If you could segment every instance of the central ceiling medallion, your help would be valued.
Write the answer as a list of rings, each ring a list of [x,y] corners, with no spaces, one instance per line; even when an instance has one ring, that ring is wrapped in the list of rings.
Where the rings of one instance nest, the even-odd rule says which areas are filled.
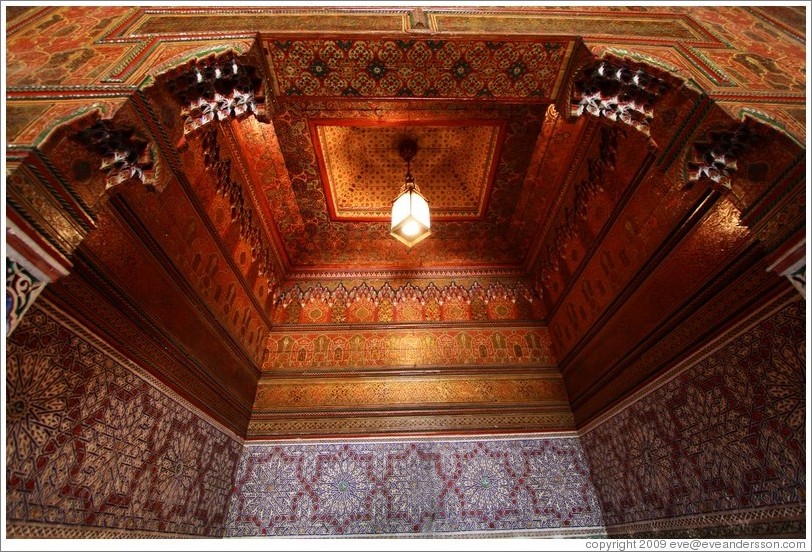
[[[410,168],[415,181],[419,183],[425,196],[431,199],[431,221],[459,221],[484,219],[506,128],[506,119],[425,119],[405,121],[384,121],[358,118],[354,119],[310,119],[309,124],[331,220],[349,222],[390,221],[394,182],[403,183],[404,161],[399,152],[401,142],[408,138],[419,144],[418,161]]]
[[[391,221],[391,235],[409,247],[418,243],[430,235],[430,210],[428,202],[415,183],[411,170],[411,161],[417,153],[417,143],[410,139],[404,139],[399,145],[398,150],[400,155],[406,163],[405,182],[398,197],[392,202]]]

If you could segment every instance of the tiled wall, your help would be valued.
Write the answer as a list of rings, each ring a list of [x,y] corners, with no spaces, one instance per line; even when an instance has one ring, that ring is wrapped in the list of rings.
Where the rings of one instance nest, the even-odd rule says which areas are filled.
[[[178,535],[209,536],[300,535],[393,535],[526,534],[576,536],[651,534],[674,536],[797,536],[805,531],[805,308],[799,299],[770,305],[584,430],[580,440],[570,433],[508,438],[451,438],[352,440],[345,442],[259,442],[245,446],[174,397],[172,392],[106,347],[41,298],[30,310],[7,343],[7,536],[109,536]]]
[[[223,534],[224,509],[242,442],[216,426],[174,396],[170,390],[115,353],[41,299],[28,312],[7,343],[7,380],[6,517],[9,537],[74,537],[168,535],[219,536]]]
[[[601,513],[589,474],[586,459],[576,436],[551,436],[510,439],[441,439],[302,443],[248,444],[241,457],[228,510],[226,536],[299,535],[457,535],[461,533],[493,533],[584,536],[603,535]]]
[[[676,536],[698,535],[711,536],[778,535],[803,534],[805,514],[805,394],[806,390],[805,305],[796,294],[794,299],[766,307],[725,336],[676,367],[672,372],[632,398],[615,412],[582,431],[582,443],[588,458],[609,534],[661,533]]]

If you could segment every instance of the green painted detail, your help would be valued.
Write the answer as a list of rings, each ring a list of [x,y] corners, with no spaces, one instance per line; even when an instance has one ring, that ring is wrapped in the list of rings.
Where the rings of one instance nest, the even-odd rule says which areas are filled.
[[[760,111],[749,107],[740,108],[738,115],[741,120],[743,120],[748,116],[761,122],[777,130],[789,138],[795,143],[801,147],[805,147],[803,142],[798,139],[795,135],[788,131],[784,124],[779,121]]]
[[[74,111],[69,114],[54,120],[50,125],[34,138],[32,145],[36,146],[40,144],[55,130],[62,125],[67,122],[85,115],[91,111],[98,110],[102,118],[111,118],[115,113],[109,113],[103,104],[95,103],[80,108]],[[126,98],[122,98],[121,103],[123,104]]]
[[[680,78],[685,78],[680,75],[680,69],[673,65],[667,63],[663,61],[641,53],[635,52],[620,48],[607,48],[605,52],[621,58],[625,57],[633,60],[657,67],[674,75]]]
[[[137,85],[137,90],[142,90],[155,84],[155,76],[167,71],[172,68],[183,64],[191,60],[205,57],[212,54],[221,54],[228,51],[232,51],[237,55],[244,55],[248,49],[245,44],[234,43],[209,46],[184,54],[178,58],[174,58],[169,62],[165,63],[143,78]],[[125,80],[127,75],[121,76]]]

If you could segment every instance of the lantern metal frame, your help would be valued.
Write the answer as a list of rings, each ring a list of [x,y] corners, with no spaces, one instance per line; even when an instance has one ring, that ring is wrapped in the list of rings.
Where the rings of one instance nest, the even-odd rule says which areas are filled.
[[[430,210],[428,201],[422,194],[415,182],[410,170],[411,162],[417,152],[417,145],[415,141],[407,138],[401,141],[398,148],[399,153],[407,165],[404,185],[392,204],[391,235],[410,248],[426,238],[431,234],[430,223]]]

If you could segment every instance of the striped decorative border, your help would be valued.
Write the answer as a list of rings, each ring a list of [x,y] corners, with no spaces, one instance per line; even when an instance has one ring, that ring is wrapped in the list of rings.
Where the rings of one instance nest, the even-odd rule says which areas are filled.
[[[617,525],[607,526],[607,532],[609,536],[632,535],[636,533],[651,533],[677,531],[693,531],[700,532],[704,529],[726,527],[730,528],[788,521],[802,521],[806,519],[806,508],[804,504],[795,504],[791,505],[773,505],[760,508],[736,510],[718,513],[701,514],[676,518],[651,520]]]
[[[468,435],[446,436],[409,436],[355,437],[319,438],[306,440],[290,439],[262,439],[247,441],[243,444],[245,448],[260,446],[279,445],[289,445],[294,441],[296,445],[317,446],[328,444],[367,444],[429,442],[434,443],[447,443],[493,441],[514,441],[531,440],[570,439],[578,437],[578,433],[574,431],[558,431],[556,432],[547,432],[519,433],[507,435],[500,434],[472,436]]]
[[[6,538],[33,539],[142,539],[217,538],[175,533],[167,533],[133,530],[52,524],[22,522],[9,520],[6,525]]]
[[[508,531],[500,530],[485,532],[474,531],[470,532],[443,532],[419,534],[401,533],[362,535],[297,536],[293,535],[282,537],[286,539],[401,539],[405,538],[412,539],[444,539],[451,538],[458,539],[513,538],[535,538],[584,539],[607,538],[607,531],[602,527],[557,528]],[[227,539],[254,538],[256,537],[226,537]]]

